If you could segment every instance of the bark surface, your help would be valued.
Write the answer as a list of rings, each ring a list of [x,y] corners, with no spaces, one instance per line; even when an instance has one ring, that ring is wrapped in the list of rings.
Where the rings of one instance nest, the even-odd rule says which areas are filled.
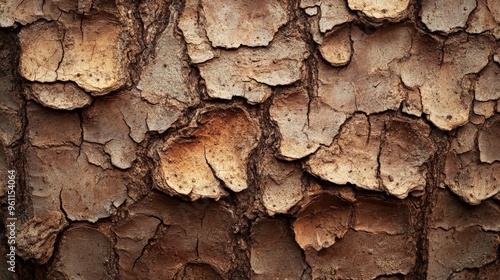
[[[16,273],[11,273],[7,261],[0,262],[0,279],[183,279],[500,279],[500,2],[496,0],[383,0],[215,0],[2,0],[0,4],[0,160],[2,217],[0,254],[5,258],[9,252],[8,239],[8,171],[16,172]]]

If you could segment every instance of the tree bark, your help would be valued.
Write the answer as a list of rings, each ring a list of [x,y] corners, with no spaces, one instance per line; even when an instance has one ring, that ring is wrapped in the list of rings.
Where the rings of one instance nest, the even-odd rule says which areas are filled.
[[[5,0],[0,7],[0,160],[2,217],[0,279],[411,279],[500,279],[500,58],[500,9],[496,0],[417,0],[396,1],[352,0],[294,1],[290,0],[238,1],[176,0],[163,1],[87,0]]]

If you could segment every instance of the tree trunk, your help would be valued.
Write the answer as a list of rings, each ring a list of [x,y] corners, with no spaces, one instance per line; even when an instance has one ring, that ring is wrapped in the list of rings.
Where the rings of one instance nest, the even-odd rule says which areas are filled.
[[[314,1],[272,0],[260,1],[66,0],[4,0],[0,7],[0,158],[2,218],[1,279],[425,279],[500,279],[500,50],[500,5],[495,0],[437,0],[415,1],[333,0]]]

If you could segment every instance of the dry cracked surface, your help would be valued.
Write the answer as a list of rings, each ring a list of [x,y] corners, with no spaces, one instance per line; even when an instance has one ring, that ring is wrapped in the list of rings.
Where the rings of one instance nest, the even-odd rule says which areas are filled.
[[[383,0],[323,0],[215,1],[197,0],[141,1],[105,0],[4,0],[0,6],[0,172],[5,179],[9,169],[16,172],[17,225],[16,272],[11,274],[5,261],[0,262],[0,279],[315,279],[500,279],[500,3],[496,0]],[[2,212],[2,244],[7,244],[7,212]],[[7,188],[0,189],[2,210],[8,203]],[[0,254],[5,256],[11,248],[0,245]]]

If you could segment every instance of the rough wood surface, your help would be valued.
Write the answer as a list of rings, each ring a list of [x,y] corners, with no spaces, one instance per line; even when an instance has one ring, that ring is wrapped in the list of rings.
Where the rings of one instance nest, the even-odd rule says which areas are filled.
[[[7,261],[0,261],[0,279],[94,279],[301,279],[500,279],[500,2],[496,0],[228,0],[1,0],[0,5],[0,151],[2,259],[12,250],[8,246],[7,171],[16,171],[17,235],[15,273],[9,272]]]

